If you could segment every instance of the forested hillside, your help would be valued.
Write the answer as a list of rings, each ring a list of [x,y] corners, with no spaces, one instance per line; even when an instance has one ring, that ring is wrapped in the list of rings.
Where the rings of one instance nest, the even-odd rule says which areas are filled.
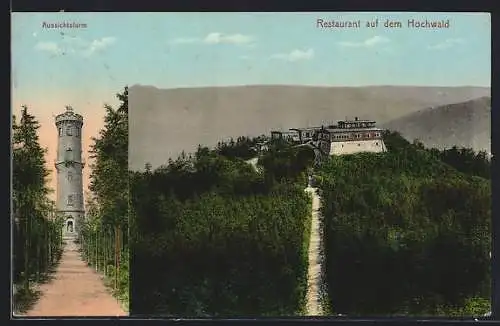
[[[465,315],[489,312],[490,282],[490,259],[491,183],[489,177],[490,164],[485,153],[475,153],[470,150],[454,148],[444,151],[425,149],[421,143],[409,143],[397,133],[386,133],[385,139],[389,152],[381,154],[362,153],[354,155],[331,158],[319,171],[323,203],[322,208],[325,232],[326,270],[330,301],[333,312],[351,315],[388,315],[397,314],[430,315]]]
[[[257,154],[256,145],[260,139],[241,138],[220,144],[214,149],[199,147],[194,157],[184,155],[153,171],[148,164],[144,172],[130,172],[132,258],[131,313],[177,316],[288,316],[304,314],[304,298],[307,280],[307,246],[310,228],[310,200],[304,192],[307,173],[312,172],[313,152],[306,148],[295,148],[284,142],[274,142],[259,160],[257,170],[245,161]],[[410,143],[397,133],[388,132],[384,135],[388,153],[365,153],[329,158],[313,172],[320,187],[323,220],[329,313],[356,315],[462,315],[481,314],[489,311],[490,279],[490,163],[486,154],[454,147],[444,151],[426,148],[419,142]]]
[[[131,315],[145,314],[179,316],[274,316],[303,314],[307,267],[307,248],[310,220],[310,199],[304,191],[305,170],[312,160],[311,156],[302,154],[302,150],[287,148],[287,155],[277,157],[274,153],[287,145],[278,146],[261,160],[262,174],[243,160],[248,158],[255,140],[242,137],[235,142],[221,143],[214,150],[200,147],[193,157],[184,155],[153,171],[148,165],[144,173],[130,172],[132,258]]]
[[[419,139],[426,147],[441,148],[449,148],[453,146],[462,146],[473,149],[476,151],[484,151],[491,152],[491,96],[486,96],[473,99],[463,102],[442,105],[435,107],[431,107],[416,111],[382,124],[382,128],[399,131],[408,140]]]

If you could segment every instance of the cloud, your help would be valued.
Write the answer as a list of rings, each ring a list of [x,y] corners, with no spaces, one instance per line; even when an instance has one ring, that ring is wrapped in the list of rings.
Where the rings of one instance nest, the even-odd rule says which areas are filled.
[[[47,52],[53,55],[78,54],[84,57],[88,57],[96,53],[105,49],[116,42],[116,38],[112,37],[104,37],[100,39],[97,39],[90,41],[85,40],[78,37],[65,36],[60,42],[39,42],[35,45],[35,49],[43,52]]]
[[[64,50],[55,42],[39,42],[35,45],[35,49],[39,51],[46,52],[47,52],[53,55],[59,55],[64,53]]]
[[[456,45],[465,43],[464,42],[464,40],[457,38],[453,38],[451,39],[447,39],[444,41],[443,42],[431,45],[430,44],[427,48],[431,50],[442,50],[447,49]]]
[[[174,44],[191,44],[195,43],[212,45],[219,44],[247,45],[250,45],[254,43],[254,39],[252,36],[240,34],[227,34],[215,32],[209,34],[202,38],[176,38],[169,43]]]
[[[271,55],[271,59],[277,59],[286,61],[293,62],[301,60],[309,60],[313,58],[314,56],[314,50],[310,48],[306,50],[295,49],[288,53],[280,53]]]
[[[342,47],[364,47],[366,48],[373,47],[380,44],[384,44],[389,42],[391,41],[387,38],[382,36],[374,36],[372,37],[367,39],[361,42],[349,42],[343,41],[345,42],[339,42],[338,45]]]
[[[235,45],[242,44],[249,44],[253,42],[253,38],[251,36],[240,34],[227,34],[227,35],[220,33],[210,33],[204,38],[203,42],[207,44],[237,44]]]
[[[103,37],[103,38],[91,41],[88,47],[83,53],[85,56],[89,56],[108,47],[116,42],[116,38],[114,37]]]

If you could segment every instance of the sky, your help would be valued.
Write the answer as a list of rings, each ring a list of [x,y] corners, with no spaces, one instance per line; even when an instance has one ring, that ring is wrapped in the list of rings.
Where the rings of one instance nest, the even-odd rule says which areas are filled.
[[[341,86],[388,85],[456,86],[490,86],[491,54],[491,20],[489,13],[331,13],[325,12],[303,13],[12,13],[12,112],[17,114],[25,103],[41,123],[40,136],[42,145],[48,148],[47,161],[52,170],[57,146],[57,135],[53,116],[64,111],[65,105],[71,105],[76,112],[84,116],[84,154],[87,161],[90,137],[97,135],[103,123],[104,103],[117,105],[115,94],[128,85],[138,84],[169,88],[260,84]],[[408,19],[418,21],[449,21],[449,28],[417,28],[408,26]],[[360,27],[320,27],[318,19],[328,22],[360,21]],[[80,28],[49,28],[50,24],[62,22],[80,24]],[[383,27],[387,20],[401,22],[401,28]],[[88,186],[89,169],[85,168],[84,187]],[[378,27],[366,27],[366,22],[377,21]],[[50,184],[55,190],[55,184],[53,179]]]

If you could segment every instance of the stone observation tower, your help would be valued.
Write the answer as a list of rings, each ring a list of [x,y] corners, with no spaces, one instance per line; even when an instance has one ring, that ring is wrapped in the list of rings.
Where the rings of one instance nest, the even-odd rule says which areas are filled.
[[[64,227],[63,232],[67,235],[75,235],[78,231],[78,224],[84,217],[83,180],[82,172],[84,165],[82,161],[82,134],[83,118],[81,115],[74,113],[72,107],[66,106],[66,112],[55,116],[55,122],[58,132],[58,139],[57,158],[55,162],[55,166],[57,173],[57,208],[58,214],[64,216]]]

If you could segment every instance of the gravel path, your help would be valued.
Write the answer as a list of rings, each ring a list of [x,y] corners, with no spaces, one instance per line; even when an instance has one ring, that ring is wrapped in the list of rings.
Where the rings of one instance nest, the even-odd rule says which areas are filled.
[[[304,190],[312,195],[312,209],[311,232],[309,245],[308,260],[309,264],[308,269],[308,283],[306,308],[308,316],[318,316],[322,315],[322,310],[320,296],[321,274],[322,270],[321,265],[321,238],[319,216],[320,199],[317,193],[317,189],[315,188],[308,187]]]
[[[53,280],[46,284],[42,284],[38,289],[41,293],[41,297],[30,311],[25,316],[49,317],[54,316],[124,316],[128,315],[120,306],[119,302],[109,293],[103,283],[102,276],[93,269],[87,266],[80,256],[76,245],[73,241],[68,239],[65,246],[60,263],[55,273]]]

